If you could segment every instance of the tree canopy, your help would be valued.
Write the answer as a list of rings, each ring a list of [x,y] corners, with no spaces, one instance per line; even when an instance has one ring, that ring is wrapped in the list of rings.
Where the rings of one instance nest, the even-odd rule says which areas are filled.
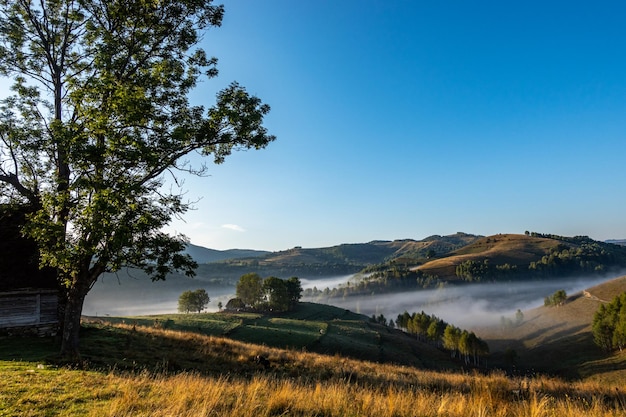
[[[237,298],[241,299],[245,306],[254,306],[260,302],[263,296],[263,279],[256,273],[249,273],[242,275],[236,285],[236,294]]]
[[[609,304],[601,304],[594,316],[592,324],[592,329],[595,343],[603,349],[609,351],[616,349],[623,350],[626,345],[626,292],[615,297]]]
[[[244,306],[250,307],[258,310],[285,311],[291,310],[298,303],[302,296],[302,288],[300,279],[296,277],[292,277],[286,280],[271,276],[263,279],[256,273],[248,273],[241,276],[236,286],[236,299],[241,301]]]
[[[13,80],[13,94],[0,102],[0,203],[23,204],[33,208],[22,231],[39,245],[40,265],[54,268],[66,291],[61,354],[78,357],[78,332],[84,297],[101,274],[128,266],[143,269],[154,279],[163,279],[175,269],[192,276],[195,264],[191,258],[180,253],[185,245],[185,236],[170,236],[160,231],[175,216],[181,216],[191,207],[177,181],[180,172],[204,175],[207,166],[189,164],[187,156],[194,153],[210,157],[219,164],[235,149],[262,149],[274,139],[261,124],[270,107],[235,82],[218,92],[215,103],[208,108],[190,105],[187,95],[200,79],[217,76],[216,59],[197,46],[205,29],[220,26],[225,10],[208,0],[165,0],[151,3],[139,0],[0,0],[0,76]]]
[[[195,312],[199,313],[203,311],[207,306],[211,299],[205,289],[198,289],[193,291],[189,290],[185,291],[179,296],[178,303],[178,311],[184,313]]]

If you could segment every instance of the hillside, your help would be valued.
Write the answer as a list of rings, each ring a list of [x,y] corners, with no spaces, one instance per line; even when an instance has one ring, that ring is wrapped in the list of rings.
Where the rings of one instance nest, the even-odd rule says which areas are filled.
[[[394,363],[421,368],[442,369],[459,369],[460,363],[451,361],[448,355],[429,344],[417,340],[400,331],[371,322],[368,317],[343,309],[327,305],[311,303],[299,303],[297,310],[277,315],[265,315],[257,313],[231,312],[195,314],[180,314],[100,318],[87,316],[84,321],[88,324],[88,328],[105,328],[111,325],[126,323],[138,326],[188,332],[203,335],[220,337],[224,336],[232,340],[277,348],[287,348],[383,363]],[[89,346],[82,350],[89,357],[95,358],[101,356],[101,346]],[[157,354],[158,346],[148,348]],[[180,370],[193,366],[180,364]]]
[[[433,275],[445,280],[464,279],[470,281],[483,278],[489,280],[529,278],[553,277],[584,273],[589,274],[600,272],[617,271],[626,266],[626,247],[593,240],[585,236],[569,237],[533,233],[528,235],[514,234],[500,234],[481,238],[472,243],[450,253],[440,259],[436,259],[414,268],[426,275]],[[464,263],[471,266],[466,269],[467,276],[459,276],[458,267]],[[467,271],[474,267],[474,277]]]
[[[413,417],[417,415],[458,417],[475,416],[572,416],[604,417],[624,415],[626,405],[622,381],[601,384],[583,381],[569,381],[538,375],[523,378],[507,376],[501,372],[488,373],[428,370],[421,368],[359,360],[340,355],[323,355],[296,349],[282,349],[188,331],[170,330],[154,325],[147,327],[125,324],[108,325],[103,323],[86,325],[80,339],[84,348],[89,351],[80,365],[64,366],[49,362],[57,348],[46,338],[4,340],[0,347],[0,415],[20,417],[33,416],[148,416],[152,417],[233,416],[273,417],[278,416],[312,416]]]
[[[616,275],[626,268],[626,247],[593,240],[585,236],[568,237],[534,233],[522,234],[501,234],[484,237],[477,237],[472,242],[446,254],[411,263],[396,260],[369,267],[362,272],[368,272],[348,286],[323,291],[319,289],[305,292],[307,297],[343,297],[354,295],[393,293],[436,288],[448,285],[472,283],[539,281],[577,277],[604,277],[610,274]]]
[[[522,325],[477,329],[476,332],[487,341],[494,355],[491,361],[505,367],[513,365],[505,357],[504,353],[507,349],[514,350],[518,358],[514,361],[517,368],[546,371],[569,377],[592,377],[607,379],[626,378],[626,353],[606,354],[594,344],[591,329],[592,318],[601,303],[609,301],[626,290],[626,276],[622,276],[575,294],[570,294],[563,305],[556,307],[547,307],[543,306],[524,312]]]
[[[456,276],[456,267],[467,260],[483,262],[486,258],[491,264],[497,265],[506,264],[515,265],[519,267],[526,267],[533,261],[537,261],[561,244],[561,242],[555,239],[515,234],[500,234],[481,238],[469,244],[447,254],[443,258],[430,261],[416,268],[426,274],[435,275],[453,280]]]
[[[307,248],[297,247],[282,251],[268,253],[264,255],[247,258],[228,259],[203,265],[199,269],[199,273],[206,276],[221,277],[225,280],[231,281],[248,272],[256,272],[263,276],[274,275],[283,278],[296,275],[310,277],[334,276],[352,274],[360,271],[367,267],[394,262],[415,265],[425,262],[432,256],[444,256],[451,251],[458,249],[477,240],[481,237],[460,232],[453,235],[445,236],[434,235],[422,240],[405,239],[390,241],[375,241],[364,243],[342,244],[325,248]]]
[[[222,279],[231,282],[247,272],[256,272],[263,276],[273,275],[283,278],[291,276],[317,277],[353,274],[360,271],[381,273],[379,278],[388,280],[387,271],[393,268],[395,276],[404,269],[416,272],[418,276],[407,274],[407,278],[413,282],[417,279],[426,286],[443,281],[492,281],[516,279],[538,279],[584,273],[589,274],[610,272],[626,267],[626,246],[596,241],[584,236],[568,237],[546,234],[531,233],[525,234],[500,234],[487,237],[459,233],[448,236],[434,235],[419,241],[410,239],[339,245],[325,248],[303,248],[299,247],[249,258],[230,259],[201,265],[199,275]]]
[[[250,258],[264,256],[270,253],[269,251],[262,251],[242,249],[218,250],[211,249],[187,243],[185,253],[189,254],[197,263],[201,264],[233,259]]]

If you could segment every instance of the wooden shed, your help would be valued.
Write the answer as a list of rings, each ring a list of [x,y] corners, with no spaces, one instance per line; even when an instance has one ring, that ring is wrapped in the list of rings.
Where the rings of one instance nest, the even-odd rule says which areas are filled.
[[[35,334],[41,336],[49,336],[54,335],[58,332],[59,324],[57,311],[58,309],[58,291],[51,289],[19,289],[4,292],[0,292],[0,333],[12,335],[17,334]]]

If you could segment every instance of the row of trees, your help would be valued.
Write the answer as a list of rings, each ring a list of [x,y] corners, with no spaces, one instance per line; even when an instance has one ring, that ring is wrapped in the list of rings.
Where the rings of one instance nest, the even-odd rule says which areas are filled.
[[[423,312],[410,314],[406,311],[397,317],[396,324],[397,327],[404,330],[410,334],[416,335],[419,339],[432,342],[439,347],[448,350],[453,358],[457,357],[463,359],[466,364],[472,364],[478,367],[481,358],[489,355],[489,348],[486,342],[476,336],[475,333],[463,330],[448,323],[434,315],[430,315]]]
[[[622,350],[626,345],[626,291],[620,295],[616,297],[608,304],[601,304],[599,308],[596,312],[592,324],[592,329],[595,343],[603,349],[609,351],[616,349]]]
[[[236,299],[230,300],[226,307],[230,308],[234,307],[251,308],[258,310],[277,311],[287,311],[293,309],[302,297],[302,288],[300,279],[296,277],[292,277],[286,280],[275,277],[268,277],[264,279],[256,273],[249,273],[241,276],[236,286]]]
[[[487,258],[482,261],[467,260],[456,266],[455,275],[467,282],[482,281],[489,279],[501,279],[518,272],[518,266],[507,263],[500,265],[492,265]]]

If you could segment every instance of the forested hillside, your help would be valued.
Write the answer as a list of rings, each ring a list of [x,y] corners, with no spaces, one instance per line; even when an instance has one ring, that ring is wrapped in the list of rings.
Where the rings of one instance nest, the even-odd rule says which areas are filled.
[[[283,278],[294,276],[304,276],[308,277],[345,275],[354,273],[381,265],[392,263],[413,266],[422,264],[435,257],[442,256],[476,241],[482,237],[463,233],[446,236],[434,235],[422,240],[407,239],[390,241],[374,241],[366,243],[343,244],[325,248],[307,248],[297,247],[287,250],[268,253],[264,255],[243,258],[239,256],[228,259],[200,265],[197,273],[202,276],[220,277],[226,281],[231,281],[248,272],[256,272],[263,276],[274,275]]]
[[[584,236],[568,237],[535,233],[521,234],[502,234],[480,238],[471,243],[451,252],[419,264],[399,262],[395,258],[383,264],[368,267],[363,271],[370,273],[367,277],[349,286],[324,291],[325,296],[340,296],[398,291],[411,289],[430,288],[448,284],[480,282],[497,282],[519,280],[535,280],[559,278],[574,276],[597,276],[621,271],[626,265],[626,247],[594,240]],[[315,290],[305,291],[305,296],[316,296]]]

